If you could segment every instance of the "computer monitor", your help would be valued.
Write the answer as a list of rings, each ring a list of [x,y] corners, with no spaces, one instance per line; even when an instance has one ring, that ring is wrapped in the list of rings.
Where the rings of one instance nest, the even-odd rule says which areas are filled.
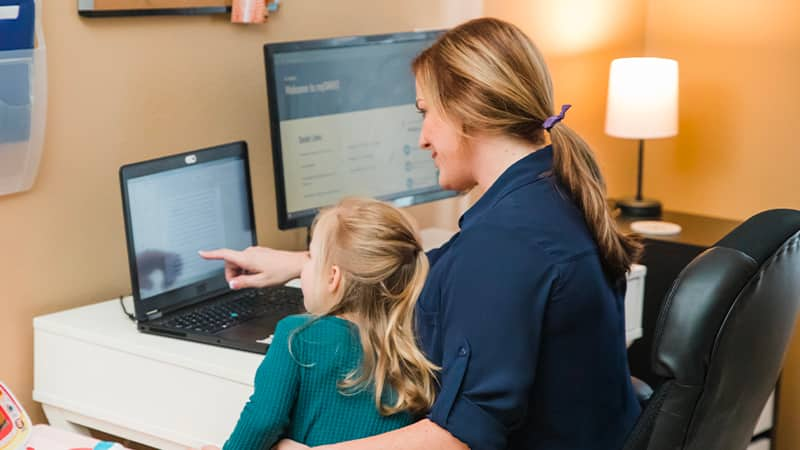
[[[414,79],[410,64],[415,56],[435,41],[440,32],[429,31],[267,44],[264,49],[279,229],[309,226],[319,209],[336,203],[345,196],[366,196],[384,200],[401,207],[454,196],[457,192],[442,190],[438,184],[438,171],[428,153],[417,148],[422,119],[416,110]]]

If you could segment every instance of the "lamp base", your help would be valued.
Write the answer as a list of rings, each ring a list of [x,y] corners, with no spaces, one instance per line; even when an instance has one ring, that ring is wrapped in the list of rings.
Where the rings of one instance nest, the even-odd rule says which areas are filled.
[[[621,215],[628,217],[651,217],[653,218],[660,217],[662,212],[661,204],[659,201],[651,199],[644,199],[638,200],[635,198],[626,198],[617,201],[616,205],[620,210]]]

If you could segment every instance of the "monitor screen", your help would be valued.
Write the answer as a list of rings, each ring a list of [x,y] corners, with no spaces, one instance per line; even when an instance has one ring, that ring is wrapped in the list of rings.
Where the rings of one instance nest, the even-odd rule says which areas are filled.
[[[418,140],[422,119],[415,107],[414,79],[410,65],[415,56],[434,42],[440,32],[414,32],[388,35],[366,36],[286,43],[268,44],[264,47],[279,225],[281,229],[308,226],[320,208],[334,204],[345,196],[366,196],[381,199],[400,207],[455,196],[456,192],[442,190],[438,184],[438,172],[428,152],[418,150]]]

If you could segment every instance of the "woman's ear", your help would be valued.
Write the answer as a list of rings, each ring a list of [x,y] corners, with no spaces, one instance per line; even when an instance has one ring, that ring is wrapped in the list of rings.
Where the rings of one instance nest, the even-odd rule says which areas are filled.
[[[329,273],[327,283],[327,289],[330,294],[336,294],[340,287],[341,283],[341,269],[336,265],[332,265],[329,270]]]

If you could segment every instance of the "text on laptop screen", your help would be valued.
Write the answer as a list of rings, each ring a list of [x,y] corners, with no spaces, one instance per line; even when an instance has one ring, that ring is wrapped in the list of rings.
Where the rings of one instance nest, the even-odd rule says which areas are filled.
[[[412,59],[435,40],[436,34],[429,32],[326,40],[266,45],[266,53],[274,154],[279,160],[276,166],[276,183],[283,179],[283,186],[276,186],[279,207],[283,203],[285,217],[279,217],[282,228],[307,225],[319,208],[337,203],[342,197],[354,195],[383,199],[401,206],[455,195],[441,190],[438,184],[438,173],[429,152],[421,151],[417,145],[422,119],[416,109],[414,79],[410,66]]]
[[[250,222],[244,163],[240,158],[224,158],[199,164],[130,179],[128,189],[131,224],[138,274],[140,298],[144,299],[200,281],[222,276],[224,266],[221,261],[205,261],[197,254],[198,250],[221,248],[225,247],[240,250],[252,245],[254,233]]]

